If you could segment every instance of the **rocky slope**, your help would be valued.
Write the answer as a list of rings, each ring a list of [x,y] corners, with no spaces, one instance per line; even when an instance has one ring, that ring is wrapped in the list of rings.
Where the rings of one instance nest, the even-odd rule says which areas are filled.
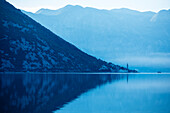
[[[29,71],[38,72],[42,71],[59,72],[95,72],[106,71],[111,72],[128,71],[125,68],[109,63],[103,61],[87,54],[83,52],[77,48],[73,45],[67,42],[47,29],[24,14],[18,9],[17,9],[10,4],[4,0],[1,0],[0,3],[0,57],[0,72],[13,71],[17,72],[24,71]]]

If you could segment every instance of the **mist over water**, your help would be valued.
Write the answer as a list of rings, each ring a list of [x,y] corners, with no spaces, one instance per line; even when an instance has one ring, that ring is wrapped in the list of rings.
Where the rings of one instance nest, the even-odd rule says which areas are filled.
[[[116,63],[117,64],[124,66],[126,66],[126,63],[128,63],[131,68],[134,69],[138,70],[140,72],[159,72],[157,71],[166,72],[170,72],[170,58],[169,54],[166,56],[162,55],[158,55],[144,56],[133,56],[129,57],[131,56],[120,58],[119,58],[111,60],[111,61]]]

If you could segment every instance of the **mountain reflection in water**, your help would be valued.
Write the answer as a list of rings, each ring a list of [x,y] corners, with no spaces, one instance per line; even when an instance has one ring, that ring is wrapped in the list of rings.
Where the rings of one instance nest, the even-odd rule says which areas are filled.
[[[63,105],[75,99],[83,93],[88,91],[89,90],[97,87],[101,85],[106,83],[115,81],[123,78],[127,76],[119,75],[102,75],[94,74],[96,75],[84,74],[34,74],[36,75],[30,74],[6,74],[4,75],[0,75],[0,109],[1,113],[48,113],[61,108]],[[128,82],[128,77],[127,80]]]
[[[54,113],[170,113],[170,74],[155,74],[157,73],[149,74],[144,74],[140,73],[142,74],[134,74],[124,75],[124,79],[109,83],[106,84],[89,91],[88,92],[83,94],[78,98],[67,104],[59,110],[54,111]]]

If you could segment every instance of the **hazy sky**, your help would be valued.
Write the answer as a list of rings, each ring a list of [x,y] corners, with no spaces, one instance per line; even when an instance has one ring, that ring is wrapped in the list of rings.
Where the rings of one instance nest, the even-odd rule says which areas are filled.
[[[92,7],[100,9],[106,9],[123,8],[128,8],[137,10],[142,11],[152,11],[157,12],[162,9],[170,9],[170,0],[6,0],[11,3],[16,7],[27,11],[29,11],[34,12],[41,8],[56,9],[63,7],[66,5],[70,4],[73,5],[80,5],[86,7]]]

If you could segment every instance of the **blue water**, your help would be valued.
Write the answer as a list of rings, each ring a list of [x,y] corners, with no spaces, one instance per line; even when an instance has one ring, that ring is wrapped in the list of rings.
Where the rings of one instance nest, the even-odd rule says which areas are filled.
[[[170,113],[170,74],[58,74],[54,73],[48,74],[31,74],[20,73],[16,74],[0,74],[0,112],[5,113],[48,113],[52,112],[57,113]]]
[[[170,113],[170,75],[159,75],[151,74],[153,75],[145,74],[143,75],[128,75],[128,79],[127,75],[123,75],[126,76],[124,79],[123,79],[109,83],[106,84],[100,87],[98,87],[88,92],[83,94],[78,98],[69,103],[59,110],[54,113]]]

